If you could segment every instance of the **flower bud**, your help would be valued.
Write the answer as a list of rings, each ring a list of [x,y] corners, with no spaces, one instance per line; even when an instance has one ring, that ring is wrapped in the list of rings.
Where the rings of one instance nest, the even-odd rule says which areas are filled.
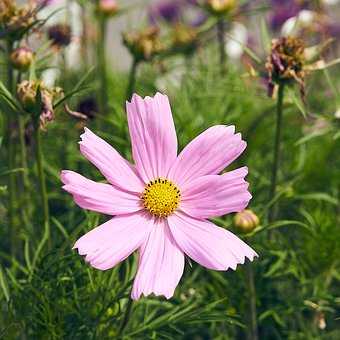
[[[205,5],[208,11],[215,15],[224,15],[229,13],[235,9],[237,5],[237,1],[235,0],[206,0]]]
[[[26,47],[19,47],[12,52],[10,58],[12,64],[14,68],[24,71],[28,69],[33,61],[34,56],[32,50]]]
[[[69,25],[65,24],[57,24],[49,27],[47,32],[48,38],[52,43],[55,47],[64,47],[69,45],[71,41],[71,29]]]
[[[236,214],[234,218],[234,224],[236,228],[240,231],[244,233],[249,233],[255,229],[259,224],[259,222],[260,222],[258,217],[253,211],[249,209],[246,209]]]
[[[102,14],[106,16],[111,16],[115,15],[118,11],[118,6],[116,1],[114,0],[100,0],[98,4],[98,9],[97,7],[98,13]]]

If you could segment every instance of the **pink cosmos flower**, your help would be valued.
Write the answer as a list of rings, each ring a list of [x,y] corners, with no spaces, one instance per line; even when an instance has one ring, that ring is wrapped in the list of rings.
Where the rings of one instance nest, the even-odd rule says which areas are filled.
[[[257,254],[247,245],[232,233],[215,225],[207,219],[243,210],[251,198],[245,178],[248,169],[244,167],[219,175],[222,170],[230,164],[242,153],[246,146],[239,133],[235,134],[234,126],[213,126],[198,136],[177,156],[177,138],[168,97],[158,93],[153,97],[142,98],[135,94],[127,105],[128,123],[132,146],[132,153],[135,165],[130,164],[111,146],[88,129],[81,137],[80,148],[82,154],[97,167],[110,184],[97,183],[71,171],[62,171],[61,177],[65,190],[72,194],[75,201],[80,207],[109,215],[114,217],[81,237],[74,246],[90,265],[101,270],[110,269],[135,251],[139,250],[139,264],[132,291],[132,299],[138,299],[142,294],[146,296],[152,293],[170,298],[183,274],[185,254],[206,268],[218,270],[236,269],[237,264],[243,264],[246,257],[252,261]]]

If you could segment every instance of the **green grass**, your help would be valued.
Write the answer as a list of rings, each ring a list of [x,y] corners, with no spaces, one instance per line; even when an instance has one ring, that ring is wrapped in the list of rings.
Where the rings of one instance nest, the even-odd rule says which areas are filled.
[[[205,52],[186,67],[182,66],[183,76],[179,83],[169,81],[166,85],[174,116],[180,148],[205,129],[215,124],[234,124],[249,142],[246,152],[232,167],[247,165],[249,169],[248,179],[253,197],[250,206],[260,217],[261,225],[252,233],[243,237],[261,256],[250,265],[239,266],[236,271],[218,272],[208,270],[190,262],[186,263],[185,273],[171,300],[153,297],[143,298],[134,304],[130,319],[122,335],[127,339],[245,339],[250,323],[250,299],[255,298],[260,339],[336,339],[340,338],[339,323],[340,299],[339,295],[340,259],[339,199],[340,179],[339,139],[333,139],[340,123],[332,117],[335,99],[326,95],[328,89],[324,74],[315,74],[307,94],[307,109],[329,120],[331,127],[326,133],[301,143],[297,143],[304,135],[304,127],[309,124],[292,102],[286,100],[284,104],[282,158],[279,174],[279,186],[277,196],[279,211],[277,219],[269,224],[266,217],[270,203],[268,199],[273,152],[275,117],[275,100],[266,97],[265,90],[254,80],[247,80],[240,75],[244,72],[229,64],[227,75],[222,78],[213,60],[214,56]],[[46,173],[51,219],[51,251],[47,247],[48,241],[44,232],[33,151],[35,143],[27,145],[28,155],[29,196],[17,201],[16,222],[19,226],[17,248],[14,255],[10,253],[7,218],[7,204],[6,175],[1,175],[0,208],[0,256],[1,260],[0,283],[0,339],[116,339],[123,321],[136,268],[136,255],[113,269],[101,272],[86,265],[81,257],[71,250],[76,239],[105,220],[104,216],[84,211],[73,203],[72,198],[62,190],[59,175],[61,169],[73,169],[94,180],[103,181],[101,175],[79,152],[77,143],[81,133],[77,121],[59,110],[55,121],[43,135],[44,169]],[[110,72],[110,112],[98,116],[87,125],[109,142],[126,157],[131,160],[131,154],[124,105],[126,74]],[[159,74],[154,67],[144,64],[138,77],[137,92],[144,95],[154,95]],[[232,222],[232,215],[216,219],[216,223],[237,233]],[[252,268],[257,296],[251,296],[246,267]],[[70,91],[79,80],[81,75],[76,73],[63,80]],[[0,174],[6,170],[6,146],[0,148]],[[96,87],[95,74],[87,81],[92,93]],[[317,321],[323,315],[326,321],[326,329],[320,329]],[[23,222],[23,204],[28,215],[28,221]],[[75,106],[80,98],[74,97],[70,103]]]

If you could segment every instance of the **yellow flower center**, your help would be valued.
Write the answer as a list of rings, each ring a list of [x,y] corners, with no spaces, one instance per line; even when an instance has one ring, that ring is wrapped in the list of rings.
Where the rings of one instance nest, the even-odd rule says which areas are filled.
[[[149,182],[145,188],[142,194],[141,199],[143,200],[143,204],[146,210],[147,210],[152,214],[158,217],[166,217],[173,213],[178,206],[180,202],[181,195],[180,191],[176,185],[170,181],[166,179],[162,178],[158,178],[154,180]]]

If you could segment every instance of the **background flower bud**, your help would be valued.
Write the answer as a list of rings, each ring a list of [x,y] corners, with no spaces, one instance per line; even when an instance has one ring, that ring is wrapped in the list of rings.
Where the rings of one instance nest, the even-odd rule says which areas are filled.
[[[236,0],[207,0],[205,4],[206,8],[212,13],[218,15],[222,15],[226,14],[230,12],[236,8],[237,2]]]
[[[34,58],[34,56],[32,50],[26,47],[19,47],[12,52],[10,57],[12,65],[17,69],[22,70],[27,70],[30,66]]]
[[[234,224],[237,229],[244,233],[248,233],[252,231],[258,226],[260,222],[258,217],[253,211],[249,209],[246,209],[236,214],[234,218]]]
[[[114,0],[100,0],[98,4],[98,12],[102,14],[107,16],[111,16],[115,15],[118,11],[118,6],[116,1]]]

